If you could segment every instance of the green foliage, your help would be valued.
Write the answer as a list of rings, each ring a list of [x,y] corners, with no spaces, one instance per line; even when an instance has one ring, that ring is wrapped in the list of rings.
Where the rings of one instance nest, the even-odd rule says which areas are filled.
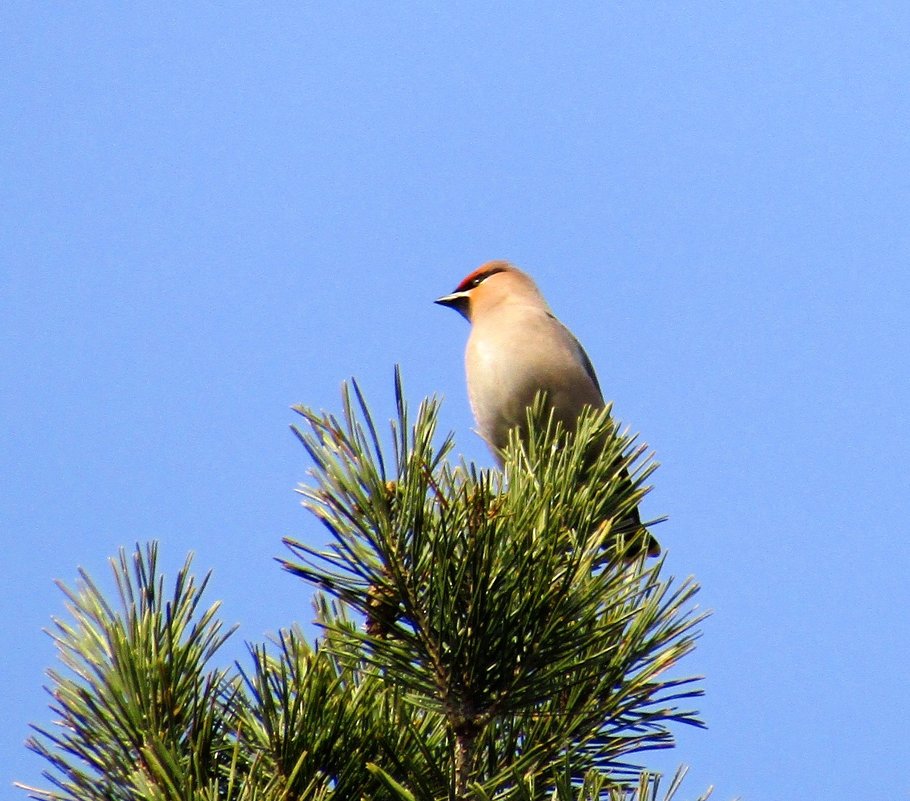
[[[255,769],[248,771],[248,781],[259,783],[263,798],[363,798],[380,799],[391,798],[384,780],[371,766],[383,763],[390,777],[404,778],[410,770],[421,776],[432,774],[434,766],[427,764],[418,744],[425,744],[438,753],[443,735],[438,720],[403,705],[400,695],[377,676],[359,666],[345,667],[326,648],[310,646],[298,631],[280,633],[273,653],[266,646],[250,646],[254,667],[250,675],[242,671],[249,701],[239,708],[239,729],[244,752],[258,755]],[[318,598],[317,620],[337,631],[352,628],[335,607]],[[435,782],[438,788],[445,780],[438,775]]]
[[[84,571],[76,591],[63,587],[74,623],[55,620],[52,633],[67,674],[50,671],[52,710],[59,719],[55,732],[39,728],[28,745],[48,760],[57,772],[45,774],[58,790],[36,791],[37,797],[51,799],[157,799],[204,795],[232,762],[233,748],[229,721],[234,692],[225,670],[205,671],[205,664],[229,635],[215,618],[218,604],[199,614],[198,606],[207,578],[198,587],[189,572],[190,559],[178,574],[172,593],[166,594],[163,578],[157,574],[157,549],[154,544],[136,552],[131,565],[124,551],[113,565],[122,610],[114,610]]]
[[[665,678],[665,672],[693,647],[697,618],[688,607],[697,587],[690,581],[675,587],[659,578],[660,564],[630,559],[613,526],[639,504],[650,469],[639,449],[626,456],[631,441],[617,433],[607,409],[585,415],[573,438],[544,418],[541,402],[530,412],[528,444],[513,439],[506,460],[510,483],[506,492],[501,473],[447,462],[451,439],[434,446],[438,404],[425,400],[411,425],[399,382],[397,386],[398,418],[391,427],[392,455],[386,454],[362,394],[345,392],[343,419],[301,408],[310,430],[296,430],[316,465],[313,485],[301,487],[305,505],[325,524],[333,539],[327,550],[286,539],[296,559],[284,561],[285,568],[353,607],[368,619],[366,630],[350,631],[336,652],[339,659],[361,659],[404,693],[409,703],[442,716],[453,740],[457,797],[469,784],[500,799],[511,796],[517,775],[554,776],[568,758],[576,782],[594,767],[622,779],[631,769],[621,758],[630,753],[671,744],[670,722],[699,723],[692,713],[676,708],[676,702],[699,694],[691,679]]]
[[[305,503],[331,534],[327,548],[286,539],[291,555],[282,566],[316,587],[316,621],[324,633],[314,645],[291,627],[267,645],[249,645],[251,666],[219,670],[208,667],[230,633],[216,621],[217,604],[203,610],[201,599],[208,577],[197,585],[186,563],[167,595],[154,544],[111,562],[122,602],[115,611],[83,571],[76,590],[65,589],[74,623],[56,621],[53,633],[67,673],[49,672],[56,728],[37,728],[28,745],[49,761],[51,790],[28,789],[40,799],[204,799],[208,800],[349,799],[572,801],[653,801],[660,783],[629,761],[631,755],[672,745],[671,725],[701,723],[681,703],[701,694],[693,679],[668,674],[694,644],[699,617],[691,606],[696,584],[661,579],[661,561],[648,563],[622,523],[640,503],[653,465],[614,425],[607,409],[585,415],[575,435],[567,435],[544,414],[542,402],[529,412],[527,441],[513,440],[506,455],[506,474],[450,461],[452,439],[436,437],[438,403],[427,399],[412,420],[396,373],[397,415],[386,447],[358,387],[344,388],[342,417],[300,408],[307,425],[296,432],[313,459],[312,482],[300,489]]]

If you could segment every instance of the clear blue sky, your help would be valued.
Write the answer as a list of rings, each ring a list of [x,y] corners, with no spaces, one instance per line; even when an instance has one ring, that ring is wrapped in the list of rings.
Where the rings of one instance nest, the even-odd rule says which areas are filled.
[[[242,626],[224,661],[282,625],[310,619],[309,592],[274,564],[283,534],[322,542],[322,529],[298,505],[293,491],[308,465],[289,429],[296,401],[337,410],[339,381],[356,374],[381,418],[392,415],[391,367],[401,362],[409,397],[444,394],[443,422],[467,457],[492,463],[472,428],[460,366],[467,325],[432,301],[485,259],[507,257],[534,274],[556,311],[585,344],[620,418],[642,434],[662,463],[644,511],[671,518],[659,531],[673,574],[699,577],[702,605],[716,610],[686,670],[706,674],[705,731],[681,730],[679,748],[649,760],[656,766],[692,765],[687,798],[714,782],[720,799],[907,798],[910,608],[908,407],[910,403],[910,5],[905,3],[489,4],[40,4],[8,0],[0,6],[0,508],[3,551],[0,763],[5,797],[14,778],[34,783],[43,764],[21,747],[30,721],[49,723],[42,671],[56,660],[43,628],[64,606],[53,579],[74,580],[77,564],[107,581],[106,558],[120,546],[158,538],[169,567],[193,550],[198,571],[215,569],[209,599],[224,599],[223,617]]]

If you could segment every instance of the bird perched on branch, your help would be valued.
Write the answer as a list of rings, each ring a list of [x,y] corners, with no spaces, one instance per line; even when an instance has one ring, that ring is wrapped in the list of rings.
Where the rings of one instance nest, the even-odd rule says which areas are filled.
[[[485,439],[500,465],[510,430],[517,427],[520,431],[525,427],[527,411],[539,391],[545,391],[556,420],[561,421],[567,430],[574,431],[577,419],[585,405],[600,410],[605,402],[591,362],[578,340],[555,316],[531,277],[506,261],[490,261],[464,278],[452,293],[439,298],[434,302],[457,310],[472,324],[465,355],[468,394],[480,435]],[[648,555],[655,556],[660,553],[660,544],[642,527],[637,508],[628,524],[633,531],[640,530]]]

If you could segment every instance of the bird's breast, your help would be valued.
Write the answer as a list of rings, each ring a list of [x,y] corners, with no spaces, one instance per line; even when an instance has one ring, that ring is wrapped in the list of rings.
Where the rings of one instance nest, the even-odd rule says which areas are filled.
[[[494,449],[503,448],[507,443],[509,430],[514,427],[525,427],[526,410],[533,402],[537,392],[544,390],[559,419],[571,427],[584,404],[599,406],[603,403],[599,393],[574,351],[575,342],[558,322],[547,316],[514,321],[504,320],[500,326],[473,326],[466,349],[466,370],[470,401],[480,433]]]

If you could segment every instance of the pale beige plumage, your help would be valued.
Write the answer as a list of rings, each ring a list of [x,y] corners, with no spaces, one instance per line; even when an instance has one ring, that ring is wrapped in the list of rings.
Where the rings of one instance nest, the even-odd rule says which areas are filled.
[[[543,389],[556,417],[570,430],[574,430],[576,421],[584,406],[603,408],[604,400],[590,360],[576,338],[555,316],[534,282],[527,274],[505,261],[491,261],[469,274],[451,294],[439,298],[436,302],[455,309],[471,323],[471,332],[466,346],[465,363],[469,398],[480,435],[486,440],[501,465],[501,451],[508,443],[508,432],[513,428],[522,429],[526,422],[526,410],[532,403],[537,392]],[[650,537],[648,544],[649,555],[659,554],[659,545]],[[636,511],[634,524],[641,525]]]

